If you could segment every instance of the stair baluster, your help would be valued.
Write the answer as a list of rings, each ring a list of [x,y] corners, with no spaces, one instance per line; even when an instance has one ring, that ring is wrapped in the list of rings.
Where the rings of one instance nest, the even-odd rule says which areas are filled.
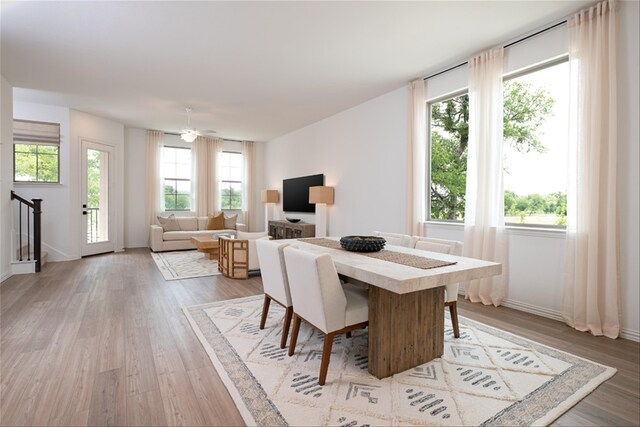
[[[22,221],[22,206],[26,205],[27,223],[27,227],[26,231],[27,235],[27,260],[31,261],[31,220],[29,214],[30,209],[33,216],[33,250],[34,248],[33,258],[35,262],[35,272],[41,272],[41,212],[42,214],[41,205],[42,199],[37,198],[30,201],[25,199],[18,195],[13,191],[11,191],[11,199],[19,202],[19,260],[23,262],[22,246],[23,248],[22,241],[23,230]]]

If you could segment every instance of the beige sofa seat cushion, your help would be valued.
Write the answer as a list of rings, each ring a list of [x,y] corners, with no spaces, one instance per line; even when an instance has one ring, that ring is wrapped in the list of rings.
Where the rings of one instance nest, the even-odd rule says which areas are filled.
[[[164,241],[189,240],[193,237],[198,236],[211,236],[211,237],[215,234],[228,233],[234,235],[236,230],[193,230],[191,231],[177,231],[165,232],[163,238]]]

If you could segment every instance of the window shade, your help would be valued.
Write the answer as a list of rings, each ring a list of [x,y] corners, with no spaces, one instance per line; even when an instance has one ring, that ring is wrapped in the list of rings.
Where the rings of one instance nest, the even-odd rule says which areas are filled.
[[[562,24],[511,45],[504,50],[503,76],[512,75],[521,71],[566,55],[568,51],[568,41],[567,24]],[[425,98],[429,102],[447,97],[465,90],[468,86],[468,68],[467,63],[427,79]]]
[[[13,123],[13,139],[15,143],[49,145],[60,145],[60,124],[56,123],[40,122],[15,119]]]

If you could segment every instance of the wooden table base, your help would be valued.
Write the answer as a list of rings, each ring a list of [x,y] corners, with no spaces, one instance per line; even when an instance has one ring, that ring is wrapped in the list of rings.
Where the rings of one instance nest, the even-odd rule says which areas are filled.
[[[428,362],[442,355],[444,350],[444,286],[405,294],[398,294],[373,286],[369,286],[369,323],[368,346],[368,372],[381,379]]]

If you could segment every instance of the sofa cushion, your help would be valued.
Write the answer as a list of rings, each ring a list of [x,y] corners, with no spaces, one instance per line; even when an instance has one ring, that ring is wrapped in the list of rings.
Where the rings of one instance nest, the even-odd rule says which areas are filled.
[[[159,223],[162,227],[165,232],[177,231],[181,230],[180,226],[176,220],[175,216],[176,215],[172,214],[167,217],[156,216]]]
[[[182,231],[194,231],[198,230],[197,223],[197,219],[194,217],[178,217],[176,219]]]
[[[246,232],[238,231],[237,234],[237,238],[241,240],[249,240],[256,239],[268,236],[268,232],[267,231],[263,232]]]
[[[212,237],[217,234],[227,233],[230,235],[235,235],[235,230],[216,230],[216,233],[214,233],[210,230],[194,230],[190,231],[175,231],[167,232],[163,233],[163,240],[168,241],[189,240],[193,237],[198,236],[208,236]]]
[[[224,216],[224,228],[227,229],[236,229],[237,217],[239,216],[236,214],[229,217]]]
[[[220,230],[225,228],[224,225],[224,213],[221,212],[221,213],[215,216],[211,215],[209,215],[209,221],[208,219],[207,229],[210,230]]]

